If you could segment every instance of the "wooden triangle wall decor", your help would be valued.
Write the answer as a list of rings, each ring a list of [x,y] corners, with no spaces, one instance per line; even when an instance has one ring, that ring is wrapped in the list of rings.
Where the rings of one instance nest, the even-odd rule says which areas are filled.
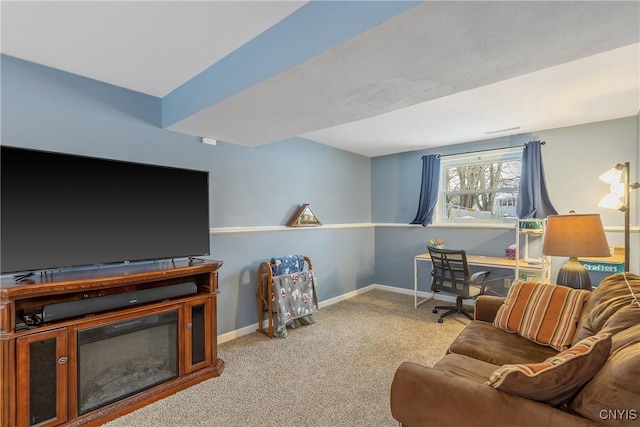
[[[318,226],[322,225],[315,215],[312,211],[308,204],[302,204],[296,211],[289,221],[287,225],[291,227],[311,227]]]

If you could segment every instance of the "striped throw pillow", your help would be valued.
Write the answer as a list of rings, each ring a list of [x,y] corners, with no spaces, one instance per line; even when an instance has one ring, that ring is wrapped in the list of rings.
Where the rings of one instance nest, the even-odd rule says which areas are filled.
[[[601,333],[582,340],[569,349],[547,359],[542,363],[504,365],[493,372],[486,384],[503,391],[523,397],[555,405],[561,404],[570,400],[576,392],[596,374],[608,358],[611,346],[611,333]]]
[[[494,326],[507,332],[514,333],[539,344],[549,346],[559,351],[567,349],[571,343],[574,334],[585,302],[590,297],[590,292],[586,290],[575,289],[564,286],[519,280],[512,285],[503,305],[499,308],[494,321]]]

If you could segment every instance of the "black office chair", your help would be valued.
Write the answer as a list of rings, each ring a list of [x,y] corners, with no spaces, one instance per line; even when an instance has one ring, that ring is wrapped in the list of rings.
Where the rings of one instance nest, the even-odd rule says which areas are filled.
[[[451,250],[428,247],[431,259],[432,267],[431,275],[432,279],[431,291],[436,292],[442,291],[456,294],[456,306],[436,306],[433,311],[436,315],[439,310],[449,310],[440,316],[437,323],[443,323],[443,318],[453,314],[462,314],[473,321],[473,314],[463,307],[463,300],[484,294],[487,281],[491,271],[481,271],[470,275],[467,261],[466,252],[463,250]]]

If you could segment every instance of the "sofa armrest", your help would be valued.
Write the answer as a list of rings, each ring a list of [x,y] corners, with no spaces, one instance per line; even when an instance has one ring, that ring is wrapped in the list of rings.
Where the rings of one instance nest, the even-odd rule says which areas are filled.
[[[493,323],[498,310],[503,303],[505,299],[504,297],[501,297],[489,295],[481,295],[476,298],[474,312],[474,316],[475,320],[479,320],[491,323]]]
[[[527,426],[595,426],[599,425],[590,420],[563,411],[542,403],[506,393],[484,384],[433,368],[410,362],[403,362],[396,371],[391,387],[390,403],[392,416],[406,427],[423,426],[459,426],[470,425],[500,427]]]

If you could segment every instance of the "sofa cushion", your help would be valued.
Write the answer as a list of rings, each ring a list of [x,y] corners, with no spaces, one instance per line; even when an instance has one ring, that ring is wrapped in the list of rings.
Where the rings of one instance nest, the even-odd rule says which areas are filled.
[[[640,419],[640,324],[613,336],[611,354],[603,366],[593,378],[569,404],[569,409],[573,412],[590,419],[611,426],[638,426]]]
[[[583,334],[590,330],[597,330],[612,333],[612,345],[609,357],[597,374],[584,387],[568,406],[571,411],[602,424],[614,426],[637,426],[640,420],[640,303],[636,298],[640,298],[640,276],[628,272],[609,276],[599,284],[587,306],[592,311],[582,321],[581,329],[576,333]]]
[[[574,346],[540,363],[524,364],[510,364],[502,366],[493,372],[486,384],[509,393],[555,405],[566,403],[576,392],[596,374],[608,357],[611,346],[611,336],[608,332],[585,338]]]
[[[600,424],[574,415],[546,404],[506,393],[486,385],[436,369],[410,362],[404,362],[399,366],[394,375],[390,391],[390,405],[392,416],[404,426],[427,426],[438,427],[442,426],[491,427],[601,427]]]
[[[499,366],[476,359],[466,356],[452,353],[446,355],[435,364],[433,368],[450,374],[456,377],[462,377],[484,385],[491,375]]]
[[[509,333],[494,327],[491,323],[480,321],[471,321],[459,334],[449,347],[448,352],[467,356],[499,366],[511,363],[530,363],[540,361],[557,354],[558,351],[547,346],[539,345],[516,334]]]
[[[537,282],[519,280],[512,285],[504,302],[496,315],[494,326],[508,332],[517,334],[536,343],[549,346],[559,351],[567,349],[571,343],[585,302],[591,296],[588,290],[575,289],[564,286],[554,285]]]
[[[638,324],[638,305],[632,304],[634,293],[637,298],[640,298],[640,276],[629,272],[611,275],[602,280],[585,305],[585,307],[573,339],[574,343],[588,336],[604,331],[614,334],[627,328]]]

